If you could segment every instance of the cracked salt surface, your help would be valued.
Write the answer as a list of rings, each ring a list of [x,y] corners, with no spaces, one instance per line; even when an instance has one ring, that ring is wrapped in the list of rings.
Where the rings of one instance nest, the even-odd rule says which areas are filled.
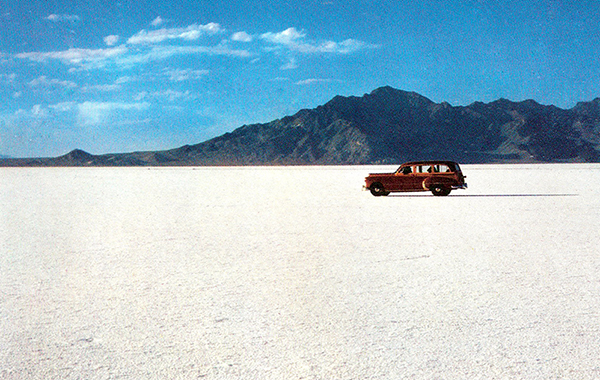
[[[560,165],[463,165],[470,189],[439,198],[427,193],[398,194],[377,198],[359,190],[367,173],[396,169],[389,167],[141,168],[92,168],[0,169],[0,379],[166,379],[376,379],[555,378],[594,379],[600,377],[600,186],[600,164],[564,164]]]

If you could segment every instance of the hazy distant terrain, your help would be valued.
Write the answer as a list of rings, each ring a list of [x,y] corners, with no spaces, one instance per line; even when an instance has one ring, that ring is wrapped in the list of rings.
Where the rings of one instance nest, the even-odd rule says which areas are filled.
[[[198,144],[165,151],[94,155],[78,149],[58,158],[6,160],[0,160],[0,166],[126,166],[253,165],[319,165],[394,164],[416,159],[448,159],[465,163],[600,162],[600,98],[587,102],[582,102],[567,110],[550,105],[542,105],[532,100],[517,102],[502,99],[489,103],[476,102],[468,106],[452,106],[447,103],[436,103],[416,93],[397,90],[390,87],[383,87],[361,97],[336,97],[318,108],[302,110],[294,115],[264,124],[245,125],[231,132]]]
[[[591,379],[600,377],[600,258],[599,254],[600,164],[556,164],[552,165],[463,165],[470,189],[453,191],[449,197],[435,197],[428,193],[398,194],[377,198],[360,189],[367,173],[394,170],[394,166],[175,168],[0,168],[0,379],[147,379],[184,378],[229,379],[443,379],[554,378]]]

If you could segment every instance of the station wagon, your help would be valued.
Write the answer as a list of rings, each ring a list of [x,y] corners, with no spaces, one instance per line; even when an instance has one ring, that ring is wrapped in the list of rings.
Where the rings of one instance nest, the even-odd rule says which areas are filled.
[[[369,174],[365,179],[365,189],[368,189],[375,196],[385,196],[392,192],[405,192],[430,191],[436,196],[446,196],[454,189],[467,189],[467,184],[465,178],[458,163],[451,161],[415,161],[402,164],[394,173],[379,173]]]

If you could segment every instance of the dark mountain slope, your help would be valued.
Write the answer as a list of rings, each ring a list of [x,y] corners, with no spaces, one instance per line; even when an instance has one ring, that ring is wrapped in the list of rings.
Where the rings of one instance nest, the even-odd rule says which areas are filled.
[[[436,103],[416,93],[383,87],[361,97],[336,97],[318,108],[301,110],[294,115],[263,124],[245,125],[231,132],[198,144],[160,152],[140,152],[94,156],[78,150],[57,158],[43,159],[0,160],[0,164],[19,161],[19,165],[104,166],[159,165],[287,165],[399,163],[403,161],[423,159],[450,159],[465,163],[512,162],[600,162],[600,98],[580,104],[569,110],[539,104],[532,100],[517,102],[502,99],[489,103],[476,102],[468,106],[454,107],[447,103]]]

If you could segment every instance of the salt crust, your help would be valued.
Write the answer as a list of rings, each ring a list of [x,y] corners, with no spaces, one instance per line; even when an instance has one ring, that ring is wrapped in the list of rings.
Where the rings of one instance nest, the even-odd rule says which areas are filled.
[[[566,164],[562,165],[464,165],[469,189],[454,191],[449,197],[433,197],[430,193],[397,194],[377,198],[360,189],[368,172],[389,171],[395,167],[149,168],[0,168],[0,379],[200,379],[472,379],[555,378],[594,379],[600,377],[600,164]]]

